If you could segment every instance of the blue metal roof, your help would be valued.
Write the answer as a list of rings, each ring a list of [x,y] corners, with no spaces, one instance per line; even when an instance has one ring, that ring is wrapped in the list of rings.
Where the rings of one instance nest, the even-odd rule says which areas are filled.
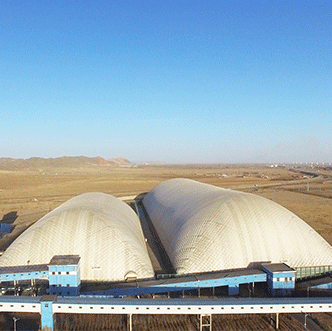
[[[294,298],[233,298],[211,299],[199,299],[195,298],[191,299],[135,299],[107,298],[93,298],[71,297],[56,297],[56,304],[87,305],[93,305],[132,306],[148,305],[157,306],[212,306],[229,305],[233,306],[254,305],[301,305],[328,304],[332,305],[332,297],[326,297],[302,298],[298,297]],[[41,302],[43,297],[7,296],[0,296],[0,303],[8,303],[37,304]]]
[[[39,265],[30,265],[16,266],[4,267],[0,267],[0,274],[7,274],[22,273],[33,272],[44,271],[48,271],[48,265],[46,264],[41,264]]]
[[[94,298],[72,297],[60,297],[56,300],[58,304],[95,304],[128,305],[190,305],[194,306],[211,305],[272,305],[281,304],[279,305],[291,304],[317,304],[332,303],[332,298],[328,297],[302,298],[236,298],[210,299],[199,299],[195,298],[191,299],[133,299],[109,298]]]
[[[27,304],[30,303],[32,304],[39,303],[41,298],[40,296],[33,297],[29,296],[17,296],[7,295],[4,295],[0,296],[0,303],[23,303]]]

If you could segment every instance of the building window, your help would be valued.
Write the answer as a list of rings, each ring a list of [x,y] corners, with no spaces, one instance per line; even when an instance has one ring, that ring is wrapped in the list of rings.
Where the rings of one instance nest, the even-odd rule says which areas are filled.
[[[277,278],[277,282],[281,281],[280,280],[280,278]]]
[[[67,270],[66,274],[69,275],[69,272]]]

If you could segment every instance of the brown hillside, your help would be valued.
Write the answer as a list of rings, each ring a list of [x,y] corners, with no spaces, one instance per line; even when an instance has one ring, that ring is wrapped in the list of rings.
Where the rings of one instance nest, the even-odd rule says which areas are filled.
[[[91,157],[79,156],[75,157],[65,156],[66,157],[50,158],[44,158],[34,157],[27,159],[0,158],[0,170],[39,170],[47,168],[75,168],[103,166],[111,166],[130,165],[129,161],[123,158],[116,158],[107,160],[99,156],[97,157]]]

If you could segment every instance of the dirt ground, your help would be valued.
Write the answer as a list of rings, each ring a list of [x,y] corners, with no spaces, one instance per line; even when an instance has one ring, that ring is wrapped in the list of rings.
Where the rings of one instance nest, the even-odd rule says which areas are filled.
[[[102,167],[73,169],[59,168],[41,169],[37,171],[0,171],[0,216],[3,222],[12,222],[13,232],[0,240],[0,250],[6,249],[10,242],[28,227],[47,213],[72,197],[83,193],[96,191],[111,194],[117,197],[132,196],[147,192],[163,181],[173,178],[189,178],[221,187],[234,189],[252,193],[268,198],[282,205],[300,217],[310,225],[332,245],[332,170],[324,170],[320,168],[295,169],[265,166],[250,165],[244,166],[218,166],[180,165],[178,166],[142,166],[107,168]]]
[[[123,315],[80,315],[58,314],[56,318],[56,330],[75,330],[79,331],[110,330],[119,330],[123,331],[128,330],[127,325],[127,316]],[[132,326],[134,330],[147,331],[151,330],[180,331],[194,331],[199,330],[199,320],[196,315],[133,315]],[[211,324],[213,330],[241,331],[258,330],[275,330],[275,326],[270,315],[257,314],[259,315],[213,315]],[[289,314],[281,314],[279,321],[279,330],[290,331],[300,331],[304,329],[302,324],[295,320]],[[206,319],[202,322],[208,324],[210,320]],[[203,330],[209,330],[205,326]]]

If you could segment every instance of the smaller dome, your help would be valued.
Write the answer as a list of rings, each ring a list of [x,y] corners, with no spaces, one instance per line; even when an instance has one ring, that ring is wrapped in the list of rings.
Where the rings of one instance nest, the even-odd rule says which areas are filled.
[[[77,255],[81,257],[80,267],[82,280],[105,281],[121,281],[125,280],[129,272],[135,273],[137,278],[153,278],[154,273],[139,220],[134,211],[124,202],[110,195],[102,193],[86,193],[71,199],[43,217],[24,232],[15,240],[0,258],[0,266],[14,266],[30,264],[47,264],[54,255]]]

